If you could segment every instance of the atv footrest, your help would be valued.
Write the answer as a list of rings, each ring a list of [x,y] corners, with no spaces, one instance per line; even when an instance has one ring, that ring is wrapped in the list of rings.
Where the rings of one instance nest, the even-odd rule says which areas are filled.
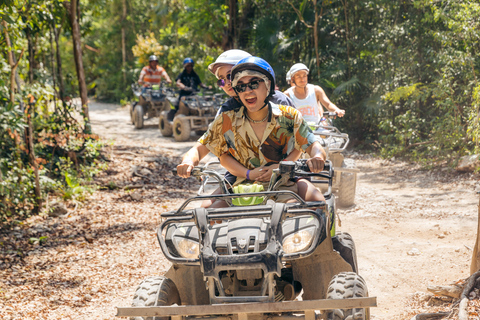
[[[303,313],[311,315],[311,311],[319,310],[362,308],[377,307],[376,297],[365,297],[363,298],[336,299],[305,300],[307,301],[290,301],[263,303],[244,303],[226,304],[204,305],[172,306],[140,307],[117,307],[117,317],[180,317],[178,318],[214,315],[224,315],[228,314],[241,315],[244,319],[248,314],[283,313],[287,313],[285,317],[291,317],[291,313]]]

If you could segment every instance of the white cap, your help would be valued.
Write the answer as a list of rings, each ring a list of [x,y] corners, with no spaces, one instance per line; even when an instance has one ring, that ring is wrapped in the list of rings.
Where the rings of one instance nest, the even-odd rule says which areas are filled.
[[[301,63],[296,63],[290,68],[289,73],[290,74],[290,78],[293,78],[295,73],[302,70],[306,70],[308,75],[309,71],[308,67],[305,64]],[[287,76],[288,78],[288,74],[287,72]]]
[[[242,50],[237,49],[233,49],[224,52],[219,56],[217,57],[216,61],[208,66],[208,69],[211,73],[215,75],[216,73],[217,68],[221,67],[223,65],[229,65],[233,66],[234,65],[239,61],[252,55],[247,52]]]
[[[291,74],[290,70],[289,70],[286,75],[286,79],[287,83],[290,83],[291,79]]]

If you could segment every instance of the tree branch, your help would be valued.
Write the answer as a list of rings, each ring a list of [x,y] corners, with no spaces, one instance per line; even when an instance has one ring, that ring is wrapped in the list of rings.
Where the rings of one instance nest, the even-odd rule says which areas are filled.
[[[289,3],[293,9],[296,13],[299,18],[300,21],[308,28],[313,28],[313,26],[306,23],[300,11],[296,8],[295,7],[290,1],[287,1],[288,5]]]

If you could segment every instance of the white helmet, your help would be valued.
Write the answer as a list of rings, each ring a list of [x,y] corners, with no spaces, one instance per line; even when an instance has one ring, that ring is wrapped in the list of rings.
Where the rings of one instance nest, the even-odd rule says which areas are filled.
[[[309,70],[307,66],[302,63],[296,63],[290,68],[289,73],[291,78],[293,78],[295,73],[302,70],[306,70],[308,75],[309,71]]]
[[[216,61],[208,66],[208,70],[213,74],[216,75],[216,72],[219,67],[223,65],[229,65],[233,66],[234,65],[239,61],[252,55],[247,52],[242,50],[237,49],[233,49],[223,52],[216,60]]]
[[[291,81],[291,74],[290,70],[289,70],[286,75],[286,79],[287,83],[290,83]]]

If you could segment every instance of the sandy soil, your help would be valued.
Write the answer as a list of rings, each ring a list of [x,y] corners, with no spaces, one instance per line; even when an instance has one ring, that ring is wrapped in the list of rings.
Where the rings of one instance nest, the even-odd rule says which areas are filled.
[[[120,189],[95,192],[88,204],[61,217],[36,217],[15,230],[17,242],[4,244],[10,248],[0,266],[0,319],[114,319],[115,306],[129,306],[137,285],[144,277],[164,273],[170,264],[163,256],[156,241],[156,228],[160,221],[159,212],[173,209],[189,194],[195,191],[195,181],[169,177],[169,173],[182,154],[194,144],[195,138],[181,144],[160,135],[156,118],[148,120],[144,129],[138,131],[131,126],[127,110],[115,105],[92,103],[90,113],[94,132],[112,142],[107,153],[112,160],[109,170],[98,179],[99,183],[121,185],[156,182],[159,186],[129,191]],[[360,273],[366,280],[370,296],[377,296],[378,307],[371,309],[371,319],[407,319],[432,307],[431,299],[423,299],[428,285],[445,285],[467,277],[476,235],[479,175],[457,173],[448,168],[424,170],[413,164],[392,160],[384,160],[351,152],[348,157],[354,158],[361,171],[358,176],[356,206],[347,210],[338,210],[341,221],[339,229],[352,235],[356,243]],[[32,234],[38,237],[43,232],[50,237],[46,245],[24,245],[32,235],[31,230],[41,230]],[[132,174],[132,166],[149,170],[153,173],[150,181]],[[12,251],[23,243],[26,254],[19,258]],[[147,161],[155,155],[158,161]],[[59,225],[69,227],[56,230]]]

